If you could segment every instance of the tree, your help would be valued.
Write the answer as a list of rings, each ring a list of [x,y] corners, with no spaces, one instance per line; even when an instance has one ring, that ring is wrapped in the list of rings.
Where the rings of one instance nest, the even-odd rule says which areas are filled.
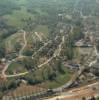
[[[70,34],[66,42],[66,55],[69,60],[72,60],[74,56],[73,46],[74,44],[73,36],[71,35]]]
[[[0,48],[0,58],[3,58],[5,55],[5,49],[3,45],[1,43]]]
[[[84,97],[82,97],[82,100],[86,100],[86,98]]]
[[[18,52],[20,50],[21,46],[18,42],[14,45],[16,51]]]
[[[54,72],[50,74],[49,73],[48,78],[50,80],[55,80],[56,76],[56,73]]]
[[[58,71],[62,74],[64,74],[65,73],[62,62],[62,59],[60,59],[57,61],[57,65],[56,65],[58,69]]]
[[[90,100],[96,100],[96,99],[93,95]]]
[[[99,98],[98,96],[96,100],[99,100]]]

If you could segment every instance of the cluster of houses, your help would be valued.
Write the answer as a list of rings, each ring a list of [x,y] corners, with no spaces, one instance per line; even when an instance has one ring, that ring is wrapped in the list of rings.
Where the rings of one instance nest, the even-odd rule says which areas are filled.
[[[75,46],[82,47],[92,47],[93,45],[89,42],[85,42],[85,40],[83,39],[80,40],[75,43]]]

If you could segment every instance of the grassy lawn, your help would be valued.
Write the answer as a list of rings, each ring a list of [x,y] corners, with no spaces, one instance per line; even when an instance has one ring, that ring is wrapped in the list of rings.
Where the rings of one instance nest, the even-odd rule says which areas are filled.
[[[34,33],[34,32],[38,32],[40,36],[41,36],[43,40],[46,40],[48,36],[48,27],[45,25],[39,25],[33,30],[34,31],[28,34],[27,33],[27,37],[26,35],[27,39],[28,45],[30,45],[37,42],[39,39],[38,38]],[[31,49],[29,47],[26,49]],[[32,46],[34,46],[33,44]],[[34,49],[33,47],[32,49]],[[40,33],[41,33],[41,34],[40,35]]]
[[[14,71],[16,74],[16,72],[20,73],[21,72],[25,72],[26,70],[23,65],[16,62],[12,62],[9,66],[6,72],[6,73],[10,74],[14,74]]]
[[[47,26],[45,25],[38,25],[34,30],[34,32],[39,32],[44,33],[44,36],[48,36],[49,31]]]
[[[15,48],[14,47],[17,42],[20,43],[24,43],[23,38],[23,34],[21,33],[17,33],[10,36],[11,37],[6,38],[5,42],[4,40],[5,44],[6,50],[12,50],[12,52]]]
[[[73,73],[70,72],[68,68],[67,70],[66,66],[64,69],[65,73],[63,74],[58,73],[57,78],[56,76],[55,80],[49,81],[51,80],[44,80],[42,74],[44,70],[46,71],[45,78],[48,72],[48,71],[44,69],[47,69],[47,64],[46,66],[41,68],[40,70],[36,70],[35,72],[31,73],[29,73],[29,74],[24,77],[26,77],[32,80],[36,80],[35,79],[42,81],[41,85],[40,83],[39,85],[44,88],[48,89],[49,88],[56,88],[61,86],[67,83],[71,78]],[[20,64],[16,62],[13,62],[9,67],[7,71],[8,75],[9,73],[12,74],[15,72],[19,73],[22,72],[26,71],[27,70],[23,68],[25,67]]]
[[[55,80],[52,81],[48,80],[43,80],[42,71],[44,71],[45,67],[41,68],[41,69],[34,72],[34,74],[35,78],[33,78],[33,75],[29,74],[27,76],[33,79],[35,79],[43,81],[41,80],[45,81],[40,84],[42,88],[43,87],[47,89],[50,88],[56,88],[63,85],[68,82],[71,78],[72,77],[72,73],[66,68],[64,68],[65,70],[65,74],[60,74],[59,72]],[[46,78],[46,74],[47,74],[46,72],[45,76]]]
[[[27,40],[28,44],[35,43],[36,40],[37,42],[37,38],[34,34],[34,32],[32,33],[27,34]]]
[[[55,88],[59,87],[63,85],[69,81],[72,75],[69,71],[68,68],[66,71],[65,69],[65,74],[61,75],[63,74],[59,74],[56,79],[57,80],[51,81],[46,81],[44,84],[45,87],[48,88]]]

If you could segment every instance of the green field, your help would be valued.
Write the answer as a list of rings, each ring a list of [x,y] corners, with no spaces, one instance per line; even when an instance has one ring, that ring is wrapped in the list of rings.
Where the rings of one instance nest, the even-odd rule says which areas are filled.
[[[48,71],[49,67],[48,69],[46,64],[46,66],[42,68],[41,69],[36,71],[33,73],[31,73],[27,75],[26,76],[27,79],[36,80],[37,82],[37,80],[41,81],[41,85],[40,83],[41,87],[48,88],[46,89],[51,88],[56,88],[61,86],[68,82],[71,78],[73,74],[74,73],[71,73],[69,69],[65,68],[64,69],[65,73],[63,74],[57,73],[57,77],[53,80],[47,80]],[[44,77],[43,75],[44,73]],[[45,76],[45,80],[44,78]]]
[[[9,66],[9,67],[6,72],[6,73],[10,74],[21,73],[26,71],[26,70],[23,65],[17,62],[12,62]]]
[[[59,87],[63,85],[69,81],[72,75],[72,73],[67,69],[65,69],[65,74],[59,74],[56,79],[57,80],[50,81],[46,81],[44,84],[45,87],[48,88],[55,88]]]
[[[20,9],[22,10],[14,10],[12,14],[4,15],[3,17],[6,21],[7,19],[7,24],[15,27],[20,29],[24,27],[26,23],[23,21],[21,20],[28,20],[29,18],[34,19],[34,15],[28,12],[27,11],[24,7],[22,8]]]
[[[21,45],[21,43],[24,43],[23,36],[23,34],[19,32],[19,34],[17,31],[17,33],[10,36],[11,37],[6,38],[4,42],[5,46],[6,51],[7,50],[11,50],[11,51],[15,50],[15,45],[17,44]],[[20,41],[21,41],[21,42],[20,43]]]

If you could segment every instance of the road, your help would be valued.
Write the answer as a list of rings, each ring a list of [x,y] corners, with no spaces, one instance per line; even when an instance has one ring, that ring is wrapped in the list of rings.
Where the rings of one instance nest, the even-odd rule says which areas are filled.
[[[44,50],[42,49],[44,48],[53,41],[51,40],[50,39],[47,43],[43,43],[45,44],[41,47],[39,48],[41,49],[37,50],[34,54],[33,52],[32,59],[33,59],[35,55],[37,55],[40,51]],[[55,38],[55,41],[58,37],[57,35]]]
[[[62,42],[60,43],[58,47],[55,51],[52,57],[50,58],[42,64],[38,65],[38,68],[40,68],[49,63],[52,59],[56,57],[56,56],[60,56],[59,55],[61,51],[62,44],[64,43],[64,35],[62,38]],[[11,62],[7,64],[2,72],[2,75],[7,78],[18,77],[19,76],[23,76],[29,73],[27,70],[26,72],[13,75],[6,75],[5,73],[8,68],[8,67],[13,61],[17,61],[15,60],[20,57],[20,56],[16,58],[10,61]],[[58,51],[58,55],[57,54],[56,51]],[[57,38],[58,37],[54,38],[57,39]],[[26,45],[25,43],[25,45],[24,48]],[[23,51],[23,48],[22,49]]]
[[[91,84],[87,85],[77,88],[72,89],[66,92],[64,92],[60,93],[58,96],[51,98],[45,100],[55,100],[59,99],[64,100],[82,100],[82,97],[86,97],[88,100],[88,97],[95,96],[99,96],[99,81],[95,82]]]
[[[22,29],[23,32],[24,44],[22,48],[19,52],[19,56],[22,56],[22,54],[24,50],[27,45],[26,34],[27,33],[23,30]]]
[[[62,38],[62,42],[60,43],[58,47],[55,51],[52,57],[42,64],[37,67],[40,68],[45,65],[49,63],[49,62],[53,60],[53,58],[56,58],[54,57],[59,56],[62,49],[62,45],[63,45],[65,41],[64,36]]]
[[[99,56],[98,52],[95,45],[94,46],[94,51],[96,56],[97,56],[95,60],[91,62],[90,61],[89,67],[93,67],[91,66],[93,65],[98,62],[97,61],[97,60]]]
[[[39,32],[34,32],[37,37],[38,37],[40,41],[43,41],[42,37],[37,33]]]
[[[63,43],[64,45],[65,40],[65,36],[62,36],[62,42],[59,44],[58,49],[55,50],[55,52],[53,56],[55,57],[60,55],[62,48]]]
[[[7,78],[16,77],[25,75],[29,73],[27,70],[26,72],[13,75],[6,75],[5,73],[9,65],[14,61],[16,61],[16,59],[22,56],[22,53],[27,44],[26,37],[26,32],[24,32],[24,44],[21,50],[20,49],[19,57],[18,57],[14,59],[8,63],[7,64],[3,70],[2,73],[3,76]],[[61,91],[69,86],[74,82],[75,82],[75,81],[82,73],[86,67],[85,64],[81,66],[79,71],[73,75],[73,76],[69,82],[58,88],[54,89],[53,90],[57,92],[57,91]],[[55,51],[52,57],[50,58],[42,64],[38,65],[38,68],[40,68],[47,64],[51,61],[52,61],[53,58],[60,55],[60,54],[62,47],[63,43],[64,45],[65,40],[65,36],[62,36],[62,40],[58,47]],[[50,43],[51,43],[51,40],[50,40],[45,44],[43,44],[45,45],[41,47],[38,51],[34,53],[32,57],[35,55]],[[97,56],[98,54],[96,47],[94,47],[94,49]],[[93,61],[91,62],[90,62],[89,66],[93,66],[91,65],[95,62]],[[92,54],[92,52],[90,52],[90,55],[88,56],[88,60]],[[73,27],[71,27],[71,33],[73,31]],[[57,35],[56,38],[54,39],[57,39]],[[92,50],[93,52],[93,49]]]
[[[98,51],[97,51],[95,43],[94,42],[94,46],[92,46],[92,49],[88,56],[83,65],[81,65],[79,71],[74,74],[72,78],[71,78],[69,82],[68,82],[62,86],[55,89],[52,90],[56,92],[57,92],[61,91],[70,86],[71,86],[82,73],[86,68],[90,67],[97,62],[97,58],[99,57]],[[96,58],[93,56],[98,56]],[[93,58],[95,58],[94,62],[93,59]],[[71,27],[71,29],[72,29],[72,28]],[[94,55],[94,53],[95,53],[95,54]]]
[[[38,68],[40,68],[47,64],[51,61],[52,61],[53,58],[60,55],[61,49],[62,49],[62,45],[63,45],[65,41],[65,37],[63,35],[62,40],[62,42],[60,43],[58,47],[55,51],[52,57],[50,58],[42,64],[38,65]],[[62,86],[56,89],[53,90],[56,91],[61,91],[65,88],[66,88],[72,84],[77,78],[77,76],[78,78],[80,74],[81,76],[82,71],[83,73],[84,67],[85,66],[81,67],[79,71],[75,74],[73,76],[69,82]],[[11,77],[9,78],[13,77],[22,76],[27,74],[30,73],[26,71],[26,72],[13,75],[5,75],[5,72],[10,64],[11,64],[11,62],[16,60],[17,59],[13,59],[10,63],[8,63],[2,73],[2,75],[6,76],[7,78]],[[37,52],[41,50],[46,46],[47,46],[49,42],[51,42],[50,40],[47,44],[46,42],[46,45],[45,45],[39,49],[36,53],[37,55]],[[25,48],[26,44],[26,42],[24,46],[21,50],[22,52],[23,48]],[[90,65],[93,64],[91,61]],[[72,30],[74,28],[71,28],[71,32]],[[24,34],[24,36],[25,36],[25,35]],[[57,37],[56,38],[57,40]],[[25,41],[25,38],[24,39]],[[34,54],[35,54],[35,53],[34,52]]]
[[[41,50],[42,52],[42,49],[46,47],[46,46],[53,41],[50,40],[41,47],[39,48],[41,49],[37,50],[34,54],[33,52],[32,59],[33,59],[36,54],[38,54]]]
[[[5,78],[6,76],[6,74],[5,73],[9,66],[12,62],[8,62],[2,71],[2,74]]]
[[[7,77],[7,76],[6,73],[5,75],[6,71],[11,63],[15,61],[19,58],[26,57],[22,55],[23,51],[27,45],[26,34],[27,33],[23,30],[20,30],[23,32],[24,44],[22,47],[22,48],[19,52],[19,56],[15,58],[10,61],[8,61],[6,65],[2,71],[2,76]],[[19,76],[20,76],[20,75],[19,74]]]
[[[81,18],[86,19],[89,17],[91,17],[91,15],[85,16],[84,14],[83,16],[82,7],[80,11],[79,10],[80,16]]]
[[[94,48],[93,47],[88,57],[87,58],[85,63],[81,66],[80,67],[79,71],[75,73],[74,74],[70,80],[71,81],[69,81],[65,84],[62,86],[55,89],[53,89],[53,91],[58,92],[62,91],[72,85],[76,80],[82,73],[86,68],[87,65],[88,67],[90,62],[88,61],[92,55],[93,53]]]

